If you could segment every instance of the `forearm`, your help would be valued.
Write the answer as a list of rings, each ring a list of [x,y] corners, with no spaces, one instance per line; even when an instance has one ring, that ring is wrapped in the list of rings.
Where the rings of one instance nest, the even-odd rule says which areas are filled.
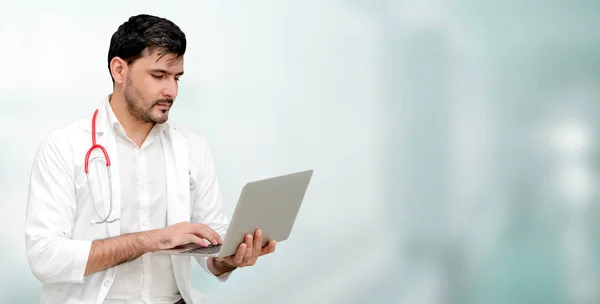
[[[219,276],[232,271],[236,269],[238,267],[233,267],[226,265],[222,262],[218,261],[213,257],[209,257],[207,263],[208,268],[215,276]]]
[[[141,232],[137,233],[127,234],[112,238],[101,240],[96,240],[92,242],[88,260],[84,276],[85,276],[117,266],[117,265],[131,261],[148,252],[152,251],[150,237],[150,232]]]

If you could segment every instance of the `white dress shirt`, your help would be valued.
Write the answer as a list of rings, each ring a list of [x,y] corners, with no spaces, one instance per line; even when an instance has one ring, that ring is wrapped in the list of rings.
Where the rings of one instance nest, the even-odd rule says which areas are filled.
[[[164,158],[159,135],[164,129],[165,124],[157,124],[151,131],[140,148],[128,137],[124,129],[117,119],[109,103],[106,102],[110,125],[114,128],[117,145],[121,186],[121,234],[133,233],[166,227],[166,215],[167,209]],[[133,261],[116,266],[116,277],[108,293],[104,303],[113,304],[135,303],[160,304],[164,303],[171,304],[181,299],[176,283],[170,256],[147,253]]]

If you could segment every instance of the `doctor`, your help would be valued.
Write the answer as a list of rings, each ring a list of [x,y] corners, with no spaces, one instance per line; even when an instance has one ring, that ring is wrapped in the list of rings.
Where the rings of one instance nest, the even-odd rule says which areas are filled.
[[[41,303],[207,303],[208,297],[190,287],[191,257],[159,255],[153,252],[192,242],[203,245],[221,243],[229,222],[224,211],[213,160],[206,139],[195,134],[167,123],[169,113],[178,93],[178,82],[184,73],[183,64],[187,38],[177,25],[166,19],[148,15],[137,15],[121,25],[112,37],[108,54],[108,65],[114,89],[87,117],[51,131],[40,145],[32,166],[25,226],[26,253],[33,274],[42,282]],[[254,235],[247,235],[235,255],[225,258],[194,258],[201,267],[220,281],[225,281],[236,268],[254,265],[258,257],[275,251],[275,241],[261,248],[261,233],[258,229]]]

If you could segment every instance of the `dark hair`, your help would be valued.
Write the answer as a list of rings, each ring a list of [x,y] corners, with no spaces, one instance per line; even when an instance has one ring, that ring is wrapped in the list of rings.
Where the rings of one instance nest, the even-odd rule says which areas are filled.
[[[108,55],[108,66],[110,74],[110,62],[115,57],[119,57],[131,64],[144,55],[145,50],[152,52],[158,50],[164,54],[171,53],[180,56],[184,55],[186,48],[186,39],[185,35],[179,27],[171,21],[167,19],[145,14],[130,17],[128,20],[118,27],[117,31],[112,35]]]

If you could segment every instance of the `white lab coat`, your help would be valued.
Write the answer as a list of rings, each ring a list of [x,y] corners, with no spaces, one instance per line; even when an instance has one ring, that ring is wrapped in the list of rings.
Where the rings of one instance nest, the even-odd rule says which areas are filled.
[[[90,221],[99,219],[93,205],[84,170],[85,155],[91,146],[91,126],[93,110],[89,116],[53,131],[45,138],[36,155],[32,168],[25,226],[26,253],[32,272],[42,282],[41,303],[102,303],[114,279],[115,267],[83,277],[92,240],[118,236],[120,232],[120,221],[92,225]],[[206,223],[224,237],[229,221],[224,211],[212,157],[205,139],[188,131],[169,125],[161,134],[165,162],[167,202],[167,226],[184,221]],[[113,199],[113,216],[120,216],[121,196],[115,137],[106,117],[104,99],[97,116],[97,143],[105,147],[111,160]],[[190,273],[191,261],[189,257],[172,255],[172,259],[177,286],[187,304],[208,303],[208,298],[200,292],[190,287]],[[99,179],[103,187],[102,196],[97,185],[93,190],[99,214],[104,215],[109,206],[108,178],[103,174]],[[206,258],[194,258],[208,272]],[[92,182],[98,183],[96,175],[90,174]],[[102,155],[97,148],[91,156]],[[218,278],[221,282],[227,279],[228,274]]]

